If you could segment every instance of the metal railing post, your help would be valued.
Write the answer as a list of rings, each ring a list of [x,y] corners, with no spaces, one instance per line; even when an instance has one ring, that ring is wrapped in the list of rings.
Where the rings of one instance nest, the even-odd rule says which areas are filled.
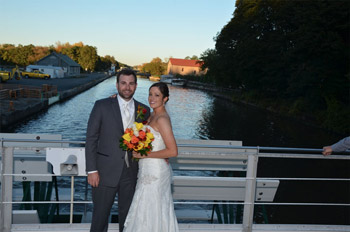
[[[72,224],[73,222],[73,215],[74,199],[74,176],[71,176],[71,197],[70,202],[71,200],[70,207],[70,222],[68,223]]]
[[[248,159],[246,179],[245,198],[244,205],[243,218],[243,222],[242,224],[243,228],[243,232],[251,232],[252,230],[254,211],[254,207],[256,188],[257,162],[258,164],[258,151],[257,149],[255,154],[251,154],[249,151]]]
[[[12,202],[12,194],[13,180],[13,176],[8,174],[13,174],[13,147],[2,147],[2,171],[1,182],[2,186],[1,191],[1,206],[0,231],[3,232],[9,232],[11,231],[12,219],[12,204],[3,202]]]

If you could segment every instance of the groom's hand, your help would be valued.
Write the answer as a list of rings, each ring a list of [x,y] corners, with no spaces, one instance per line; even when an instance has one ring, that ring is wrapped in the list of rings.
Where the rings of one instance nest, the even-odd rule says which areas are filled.
[[[98,187],[99,183],[99,176],[98,172],[93,172],[95,173],[89,173],[88,176],[88,183],[93,187]]]

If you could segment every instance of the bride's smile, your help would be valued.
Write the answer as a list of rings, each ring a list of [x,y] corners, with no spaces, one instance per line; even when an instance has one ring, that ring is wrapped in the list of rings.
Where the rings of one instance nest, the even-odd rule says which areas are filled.
[[[149,95],[148,100],[151,108],[155,109],[159,107],[164,106],[164,105],[168,98],[167,97],[163,97],[163,95],[159,89],[160,88],[154,87],[152,87],[149,92]]]

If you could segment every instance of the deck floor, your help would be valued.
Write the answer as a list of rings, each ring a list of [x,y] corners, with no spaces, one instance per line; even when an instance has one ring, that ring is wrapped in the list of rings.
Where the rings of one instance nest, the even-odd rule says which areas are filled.
[[[350,231],[350,226],[344,225],[279,225],[275,224],[275,225],[260,224],[258,225],[253,225],[253,232],[265,232],[270,231],[291,232],[295,231],[302,232],[300,231],[311,232],[321,232],[332,231],[345,232]],[[12,227],[11,232],[31,232],[35,231],[44,232],[69,232],[67,231],[76,232],[89,232],[90,224],[88,223],[84,223],[82,224],[13,224]],[[228,225],[216,224],[179,224],[180,232],[207,232],[211,231],[226,232],[243,232],[242,225],[240,224],[232,224]],[[119,232],[118,224],[110,224],[108,232]]]

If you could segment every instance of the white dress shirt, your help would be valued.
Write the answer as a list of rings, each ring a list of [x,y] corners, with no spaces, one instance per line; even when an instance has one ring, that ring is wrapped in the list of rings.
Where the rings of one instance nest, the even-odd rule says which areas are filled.
[[[124,106],[126,103],[131,117],[134,115],[135,108],[135,104],[133,98],[130,100],[128,101],[124,100],[118,93],[117,97],[119,105],[122,118],[122,120],[123,122],[125,117]],[[129,125],[124,125],[124,129],[127,129],[125,128]],[[130,121],[127,123],[130,124]]]

